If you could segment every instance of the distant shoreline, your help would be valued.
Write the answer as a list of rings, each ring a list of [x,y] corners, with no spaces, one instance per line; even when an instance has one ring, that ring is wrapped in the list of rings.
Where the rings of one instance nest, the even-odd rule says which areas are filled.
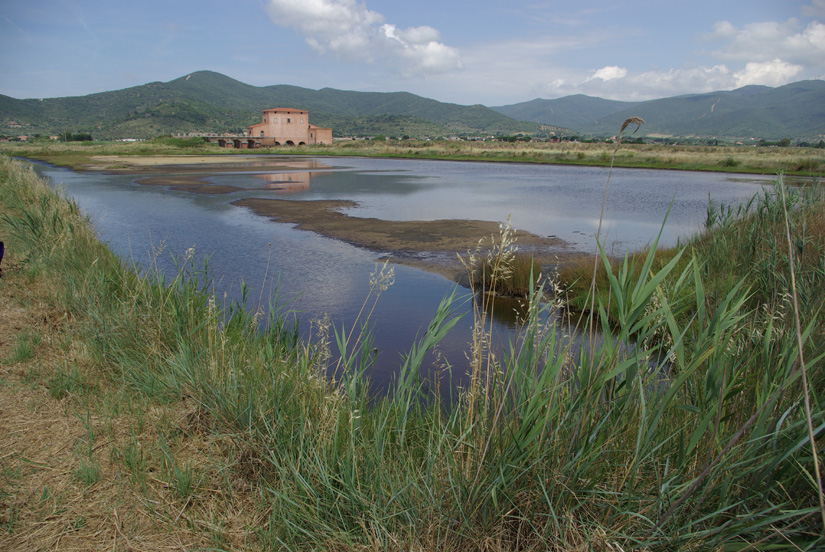
[[[0,144],[0,153],[42,161],[79,170],[116,172],[140,170],[151,172],[156,165],[215,163],[230,165],[247,156],[367,157],[456,161],[608,167],[627,168],[717,172],[774,176],[778,174],[815,179],[825,174],[825,149],[814,148],[745,146],[694,146],[622,143],[617,149],[613,143],[545,142],[510,143],[497,141],[483,142],[423,141],[419,140],[399,141],[363,141],[337,142],[330,146],[305,146],[247,150],[226,149],[204,143],[195,147],[179,147],[165,144],[160,138],[157,142],[119,143],[100,142],[83,145],[44,142]]]

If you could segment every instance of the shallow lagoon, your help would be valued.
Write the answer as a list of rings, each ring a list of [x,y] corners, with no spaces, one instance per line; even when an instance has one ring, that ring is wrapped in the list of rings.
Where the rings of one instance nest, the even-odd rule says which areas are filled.
[[[249,288],[248,308],[264,307],[277,298],[281,309],[294,311],[306,336],[311,321],[328,313],[336,327],[351,327],[369,294],[369,279],[381,254],[258,216],[230,203],[243,197],[299,200],[338,199],[354,201],[357,205],[345,210],[350,216],[397,220],[477,219],[503,222],[510,216],[513,226],[539,235],[560,237],[568,243],[564,251],[593,252],[608,169],[601,168],[435,161],[370,159],[258,158],[250,156],[250,164],[230,167],[208,165],[153,169],[150,175],[83,173],[38,164],[37,170],[73,198],[90,217],[100,236],[117,254],[144,267],[156,267],[167,273],[176,269],[170,254],[181,256],[194,246],[196,266],[206,257],[217,298],[239,299],[241,279]],[[769,177],[634,169],[613,169],[602,235],[607,251],[616,254],[643,247],[656,236],[670,207],[661,243],[668,246],[702,228],[709,196],[717,203],[734,204],[745,201],[771,181]],[[378,355],[371,377],[379,389],[387,385],[401,355],[425,329],[442,298],[456,286],[444,276],[405,266],[395,266],[395,283],[379,299],[371,320]],[[439,350],[442,358],[462,371],[470,337],[468,315]],[[513,336],[513,316],[496,318],[496,331],[503,340]],[[195,193],[199,184],[232,193]],[[173,188],[183,174],[196,185]],[[469,297],[461,302],[469,309]]]

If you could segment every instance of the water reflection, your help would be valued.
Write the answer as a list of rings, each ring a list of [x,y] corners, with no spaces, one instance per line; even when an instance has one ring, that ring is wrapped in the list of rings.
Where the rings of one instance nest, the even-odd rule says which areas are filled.
[[[523,323],[527,316],[528,312],[528,300],[523,298],[508,297],[483,293],[476,293],[474,297],[476,308],[480,311],[484,311],[487,315],[492,317],[499,323],[511,327],[515,327]]]
[[[272,173],[252,175],[256,178],[264,180],[268,183],[261,188],[283,192],[296,192],[310,190],[310,182],[313,175],[318,173],[306,172],[296,172],[294,173]]]

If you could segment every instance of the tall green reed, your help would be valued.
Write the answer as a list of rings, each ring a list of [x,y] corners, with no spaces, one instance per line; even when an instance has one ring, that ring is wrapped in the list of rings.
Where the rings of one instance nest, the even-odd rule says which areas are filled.
[[[215,301],[206,270],[185,259],[180,272],[171,276],[138,275],[97,242],[77,210],[56,199],[19,164],[2,160],[2,225],[16,259],[54,275],[54,301],[79,323],[77,338],[87,345],[101,376],[153,401],[192,400],[213,422],[210,426],[245,452],[237,468],[256,487],[261,510],[268,512],[258,533],[263,549],[373,548],[393,550],[658,549],[763,549],[790,546],[811,550],[823,545],[812,444],[825,428],[825,414],[816,390],[822,388],[822,327],[815,299],[800,308],[800,332],[789,331],[773,309],[788,290],[779,276],[761,291],[746,274],[723,286],[709,277],[722,265],[717,256],[733,257],[738,242],[723,236],[701,238],[663,265],[656,262],[656,250],[620,261],[616,271],[603,251],[598,255],[609,284],[609,300],[594,302],[594,320],[606,337],[586,351],[561,328],[543,283],[529,294],[527,314],[517,336],[502,350],[493,351],[489,310],[475,310],[472,321],[476,328],[470,350],[470,384],[448,408],[422,398],[428,392],[418,375],[427,356],[456,322],[456,295],[446,296],[427,330],[402,361],[396,387],[386,397],[371,397],[365,384],[347,387],[345,379],[329,379],[317,350],[274,313],[263,330],[256,312]],[[801,207],[789,209],[792,240],[815,226],[816,219]],[[795,263],[799,289],[816,282],[819,273],[800,257],[783,261],[777,251],[777,263]],[[810,391],[801,390],[800,351],[804,352]],[[778,299],[764,310],[755,297]],[[608,318],[608,305],[618,313],[615,324]],[[804,396],[810,395],[810,415],[803,408]],[[727,226],[747,235],[733,220]],[[805,255],[812,241],[801,240]]]

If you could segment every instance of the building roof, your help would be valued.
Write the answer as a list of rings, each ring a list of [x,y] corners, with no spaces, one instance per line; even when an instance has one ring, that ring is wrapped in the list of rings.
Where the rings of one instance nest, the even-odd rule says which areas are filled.
[[[263,112],[276,112],[299,113],[309,113],[305,110],[279,107],[277,108],[271,108],[263,110]]]

